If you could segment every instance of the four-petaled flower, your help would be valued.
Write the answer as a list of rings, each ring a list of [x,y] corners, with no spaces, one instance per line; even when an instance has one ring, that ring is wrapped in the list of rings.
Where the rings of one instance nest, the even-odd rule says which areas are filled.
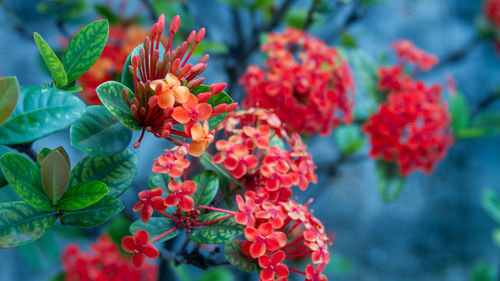
[[[212,108],[210,104],[206,103],[200,103],[195,95],[189,94],[187,101],[180,107],[176,107],[173,112],[172,117],[178,122],[182,124],[186,124],[193,123],[200,121],[205,121],[212,116]],[[189,128],[186,125],[185,129],[188,133],[190,128]]]
[[[203,126],[199,123],[194,124],[191,128],[191,134],[193,141],[189,145],[188,150],[189,154],[198,157],[202,155],[202,154],[208,146],[214,139],[213,133],[209,132],[209,125],[207,121],[205,121]]]
[[[165,204],[169,207],[173,207],[177,206],[183,211],[191,211],[194,206],[194,200],[190,196],[196,192],[196,184],[192,181],[187,180],[182,183],[176,181],[172,181],[168,184],[168,188],[171,193],[166,196],[165,200]]]
[[[235,221],[239,224],[247,226],[254,226],[255,222],[255,218],[253,214],[254,209],[255,210],[256,206],[255,201],[250,197],[246,197],[244,201],[241,195],[237,195],[236,198],[237,205],[239,209],[240,210],[236,212],[235,217]]]
[[[275,280],[275,275],[279,278],[284,278],[289,275],[289,271],[288,266],[282,263],[284,260],[286,255],[284,251],[278,251],[269,256],[266,255],[259,257],[258,261],[259,265],[262,269],[261,274],[260,272],[260,277],[262,281]]]
[[[310,264],[308,264],[305,269],[306,277],[305,281],[326,281],[328,280],[326,276],[321,273],[323,270],[325,266],[325,264],[319,264],[315,270],[314,265]]]
[[[257,258],[263,256],[267,251],[271,252],[283,246],[286,242],[286,235],[282,232],[275,232],[273,227],[271,223],[263,223],[257,228],[251,226],[247,226],[244,230],[244,234],[246,238],[250,243],[248,247],[249,254],[253,258]]]
[[[145,190],[138,193],[140,199],[133,208],[133,211],[136,212],[141,211],[141,218],[143,222],[147,222],[151,217],[153,213],[153,209],[159,211],[165,210],[167,206],[164,204],[164,200],[161,196],[163,192],[162,188],[157,187],[150,190]]]
[[[164,109],[174,106],[175,102],[182,104],[188,101],[189,93],[189,88],[181,85],[181,82],[178,77],[171,73],[168,73],[164,79],[160,79],[152,81],[150,86],[155,92],[158,97],[158,106]]]
[[[159,254],[158,250],[152,245],[149,242],[149,237],[148,233],[144,230],[139,230],[131,236],[127,236],[122,239],[122,247],[126,252],[133,253],[132,260],[133,265],[137,268],[141,268],[144,265],[146,257],[153,259],[158,258]]]
[[[152,171],[155,173],[164,173],[168,174],[172,178],[180,177],[184,171],[190,164],[190,163],[185,157],[187,153],[187,149],[188,145],[184,144],[174,148],[170,150],[166,150],[166,153],[155,160]]]

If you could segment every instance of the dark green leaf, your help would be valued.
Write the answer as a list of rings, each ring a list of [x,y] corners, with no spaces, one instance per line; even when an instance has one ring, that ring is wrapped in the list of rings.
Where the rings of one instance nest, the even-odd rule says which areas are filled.
[[[63,196],[58,203],[57,207],[62,210],[69,211],[77,210],[85,208],[97,202],[107,194],[108,190],[107,185],[100,181],[89,181],[77,185],[70,188],[65,192]]]
[[[141,129],[141,125],[137,121],[131,111],[125,99],[122,94],[122,90],[125,89],[128,91],[130,99],[131,101],[133,99],[134,95],[129,88],[118,82],[112,81],[108,81],[98,86],[96,90],[100,100],[109,112],[123,124],[128,128],[133,130],[137,130]]]
[[[67,158],[67,154],[65,155],[57,150],[51,150],[43,160],[41,167],[41,179],[46,193],[49,199],[55,207],[57,201],[62,197],[65,190],[68,184],[71,170]]]
[[[8,183],[0,167],[0,188],[6,186]],[[9,152],[9,150],[8,148],[4,146],[0,146],[0,159],[5,153]]]
[[[387,162],[383,160],[376,160],[375,164],[376,168],[376,174],[379,186],[379,191],[381,195],[383,200],[387,203],[394,201],[401,193],[404,187],[405,181],[406,178],[399,173],[399,168],[395,163],[391,162]]]
[[[20,91],[18,82],[16,77],[5,77],[0,79],[0,125],[6,122],[11,115],[14,111],[19,97],[19,91]]]
[[[243,234],[243,226],[236,223],[233,217],[232,217],[213,223],[196,228],[192,233],[189,238],[194,241],[205,244],[215,244],[224,243],[237,236]],[[211,212],[206,214],[200,219],[199,223],[208,222],[228,215],[229,214],[218,212]]]
[[[198,174],[193,178],[193,182],[195,182],[197,187],[196,192],[192,196],[194,203],[195,208],[201,205],[208,206],[212,202],[214,198],[217,193],[219,185],[219,179],[217,175],[214,171],[207,170],[202,172]]]
[[[455,133],[462,129],[468,127],[469,123],[469,111],[468,104],[464,96],[460,93],[456,93],[456,94],[451,96],[449,103],[449,108],[452,119],[452,127]]]
[[[147,231],[149,235],[150,239],[154,238],[172,229],[176,224],[170,219],[162,217],[152,217],[146,224],[141,220],[134,221],[130,227],[130,233],[134,233],[142,229]],[[180,234],[180,230],[176,229],[176,230],[172,232],[155,241],[157,242],[162,242],[173,238]]]
[[[224,91],[216,95],[212,95],[210,99],[206,102],[212,105],[212,108],[216,107],[215,106],[223,103],[230,104],[234,102],[232,98],[225,92]],[[215,128],[226,118],[227,114],[228,113],[224,113],[217,115],[208,119],[210,130],[216,129]],[[189,91],[195,95],[205,92],[210,92],[210,90],[209,86],[205,85],[201,85]]]
[[[255,272],[256,265],[253,261],[248,259],[248,258],[241,250],[242,244],[237,242],[232,239],[225,244],[224,249],[224,255],[227,261],[240,270],[244,272],[251,273]]]
[[[73,37],[64,53],[62,60],[62,64],[66,70],[67,74],[68,82],[72,82],[74,81],[88,70],[97,60],[100,56],[106,43],[109,29],[107,20],[97,20],[87,25],[83,28]]]
[[[61,216],[61,221],[66,225],[87,227],[90,226],[95,226],[104,222],[110,217],[119,213],[125,207],[118,200],[109,196],[105,196],[96,203],[86,208],[74,211],[66,211],[62,217]]]
[[[487,212],[490,217],[498,223],[500,224],[500,198],[491,190],[487,189],[482,192],[481,203],[481,207]]]
[[[74,147],[92,156],[109,156],[123,151],[130,143],[132,136],[132,132],[121,124],[118,120],[111,115],[105,107],[101,106],[90,106],[80,119],[77,120],[71,127],[70,133],[71,143]]]
[[[70,125],[84,113],[85,109],[85,105],[80,99],[73,95],[58,89],[30,86],[28,87],[21,87],[20,97],[16,108],[10,119],[0,127],[0,144],[10,144],[29,143],[64,129]]]
[[[61,62],[54,52],[50,47],[39,34],[35,32],[34,34],[34,39],[37,46],[44,61],[48,68],[55,83],[58,88],[64,87],[68,82],[68,78],[65,70]]]
[[[45,193],[44,193],[40,177],[40,171],[31,161],[22,156],[12,152],[8,152],[0,158],[0,166],[7,180],[12,188],[21,199],[30,205],[42,211],[49,211],[54,209],[51,204]]]
[[[8,202],[0,203],[0,213],[2,214],[0,217],[0,248],[5,248],[14,247],[26,244],[40,237],[53,225],[56,220],[55,212],[41,212],[21,201],[17,201],[15,202]]]
[[[134,151],[130,149],[127,149],[120,153],[110,156],[88,156],[82,159],[73,169],[71,173],[70,186],[73,186],[87,181],[98,180],[104,182],[107,186],[109,190],[108,196],[117,197],[123,193],[131,184],[137,173],[138,160]]]

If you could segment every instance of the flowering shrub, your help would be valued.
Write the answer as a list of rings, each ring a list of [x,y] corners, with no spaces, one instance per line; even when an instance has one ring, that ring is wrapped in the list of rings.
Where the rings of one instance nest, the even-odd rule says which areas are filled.
[[[364,132],[371,138],[370,156],[382,159],[389,162],[393,161],[397,163],[402,174],[407,175],[415,169],[419,169],[428,173],[432,172],[437,162],[444,158],[453,141],[450,125],[451,119],[446,105],[441,99],[441,87],[437,85],[428,86],[422,81],[415,80],[405,73],[404,65],[381,66],[377,73],[378,82],[377,88],[387,100],[382,102],[377,112],[369,117],[363,128]],[[393,45],[399,59],[408,62],[421,69],[428,70],[437,63],[437,59],[433,56],[425,53],[417,48],[408,40],[398,40]]]
[[[64,273],[64,280],[69,281],[97,281],[101,280],[118,281],[153,281],[157,280],[158,268],[156,264],[150,263],[145,263],[143,267],[139,270],[133,267],[129,256],[122,254],[118,246],[114,244],[108,236],[102,235],[96,242],[91,244],[88,252],[82,251],[78,245],[71,244],[66,246],[62,258]]]
[[[247,95],[243,103],[246,107],[254,106],[273,110],[283,122],[288,132],[328,135],[334,127],[338,126],[341,122],[350,123],[352,119],[354,85],[351,72],[347,64],[336,49],[328,46],[321,40],[313,37],[300,30],[288,28],[282,33],[270,33],[267,38],[267,42],[261,48],[268,56],[263,69],[256,65],[250,65],[240,81],[244,87]]]

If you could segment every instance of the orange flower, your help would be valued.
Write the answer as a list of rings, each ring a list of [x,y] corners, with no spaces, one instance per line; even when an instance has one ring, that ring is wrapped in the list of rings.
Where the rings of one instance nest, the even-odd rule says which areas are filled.
[[[165,80],[160,79],[152,81],[150,85],[152,89],[154,89],[159,98],[158,103],[159,106],[164,109],[173,106],[175,102],[182,104],[188,101],[189,93],[189,88],[181,85],[181,81],[172,73],[168,73],[165,78]]]
[[[189,94],[187,101],[180,107],[176,107],[173,112],[172,117],[178,122],[182,124],[186,124],[191,121],[192,122],[205,121],[212,116],[212,109],[210,104],[204,103],[199,103],[198,99],[194,94]]]
[[[188,148],[188,153],[193,156],[198,157],[203,153],[208,146],[214,139],[213,134],[209,132],[209,125],[207,121],[205,121],[202,127],[201,123],[196,123],[191,129],[191,136],[193,140],[190,144]]]

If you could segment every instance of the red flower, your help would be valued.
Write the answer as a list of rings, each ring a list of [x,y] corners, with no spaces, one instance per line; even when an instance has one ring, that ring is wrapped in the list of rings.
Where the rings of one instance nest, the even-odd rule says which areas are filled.
[[[182,124],[187,124],[190,122],[194,123],[201,121],[206,121],[212,114],[212,109],[210,104],[204,103],[199,103],[198,99],[192,94],[190,94],[186,103],[183,104],[182,107],[175,107],[172,117],[178,122]]]
[[[493,24],[496,29],[500,28],[500,1],[496,0],[485,0],[483,10],[483,12],[486,18]]]
[[[186,168],[191,164],[185,157],[187,153],[187,144],[180,145],[182,146],[177,146],[170,150],[166,150],[166,153],[155,160],[152,171],[156,173],[164,173],[168,174],[171,178],[176,178],[181,176]]]
[[[306,277],[305,281],[326,281],[328,280],[326,276],[320,273],[324,270],[325,264],[321,264],[315,269],[313,265],[312,264],[308,264],[305,269]]]
[[[235,217],[235,221],[240,224],[247,226],[254,226],[255,222],[255,218],[253,214],[254,210],[255,210],[256,206],[255,202],[251,197],[245,196],[245,200],[239,195],[236,196],[236,201],[239,209],[240,210],[236,212]]]
[[[171,193],[166,196],[165,200],[165,204],[170,207],[178,206],[183,211],[191,211],[194,206],[194,200],[188,195],[193,195],[196,191],[196,184],[189,180],[182,183],[176,181],[172,181],[168,184],[168,188]]]
[[[284,223],[284,221],[286,217],[286,213],[283,208],[282,206],[265,202],[261,204],[261,209],[260,211],[256,211],[256,218],[259,219],[265,219],[269,221],[273,227],[273,228],[278,229],[282,227]]]
[[[136,212],[141,211],[141,218],[143,222],[147,222],[151,217],[153,213],[153,209],[158,211],[162,211],[166,209],[163,198],[161,197],[163,190],[159,187],[139,192],[138,195],[140,199],[133,208],[133,211]]]
[[[159,254],[158,250],[152,245],[149,242],[149,237],[148,233],[144,230],[139,230],[131,236],[127,236],[122,239],[122,247],[126,252],[133,253],[132,260],[133,265],[137,268],[141,268],[144,265],[146,257],[153,259],[158,258]]]
[[[212,163],[223,163],[226,169],[232,172],[233,176],[236,178],[240,178],[247,174],[248,171],[256,168],[258,164],[258,160],[254,155],[250,154],[248,148],[242,144],[243,138],[236,136],[232,136],[229,141],[221,140],[216,143],[216,147],[220,152],[214,155],[212,159]]]
[[[244,230],[245,237],[251,243],[249,247],[249,253],[252,258],[257,258],[263,256],[267,251],[271,252],[283,246],[286,242],[286,237],[284,233],[280,232],[275,232],[273,227],[271,223],[262,223],[257,229],[251,226],[247,226]]]
[[[286,265],[282,263],[284,261],[286,254],[282,251],[274,252],[271,256],[267,256],[267,255],[259,257],[258,261],[259,265],[262,269],[260,276],[261,280],[264,281],[271,280],[275,280],[275,276],[279,278],[286,278],[289,274],[289,270]]]
[[[426,53],[417,47],[409,40],[400,39],[394,42],[393,46],[399,59],[410,62],[414,64],[423,70],[428,71],[438,63],[437,57],[431,54]]]

